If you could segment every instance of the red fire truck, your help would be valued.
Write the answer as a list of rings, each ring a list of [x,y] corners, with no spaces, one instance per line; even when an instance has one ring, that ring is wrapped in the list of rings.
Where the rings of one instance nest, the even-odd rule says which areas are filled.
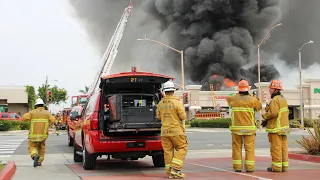
[[[71,108],[75,106],[83,106],[87,103],[88,99],[88,95],[79,95],[77,96],[72,96],[71,103]]]

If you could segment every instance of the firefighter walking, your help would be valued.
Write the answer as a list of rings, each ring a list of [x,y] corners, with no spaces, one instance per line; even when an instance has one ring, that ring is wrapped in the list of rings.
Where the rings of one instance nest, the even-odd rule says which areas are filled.
[[[186,119],[186,115],[185,110],[178,97],[174,96],[175,87],[173,82],[167,81],[163,86],[163,91],[165,92],[165,96],[159,103],[157,109],[157,115],[158,119],[162,121],[161,134],[161,140],[164,151],[164,156],[165,162],[166,172],[169,176],[169,178],[176,178],[176,179],[185,177],[185,175],[181,172],[187,151],[187,139],[185,134],[185,130],[181,122]]]
[[[267,121],[266,130],[268,132],[268,136],[270,144],[270,151],[272,159],[272,163],[271,167],[267,168],[267,171],[272,172],[284,172],[288,171],[288,141],[287,136],[290,132],[289,121],[289,111],[288,107],[287,100],[282,96],[280,91],[283,90],[281,82],[277,80],[273,80],[269,87],[269,91],[271,96],[271,100],[269,105],[267,105],[265,109],[266,113],[261,116]]]
[[[232,107],[230,129],[232,133],[232,149],[233,169],[237,172],[241,172],[243,167],[242,158],[242,146],[243,142],[246,153],[245,158],[245,168],[247,172],[254,172],[255,156],[255,144],[256,130],[255,115],[255,111],[259,111],[262,107],[262,105],[256,97],[250,95],[248,91],[252,88],[250,87],[248,81],[244,80],[240,80],[238,84],[238,93],[234,95],[227,98],[227,102],[230,107]]]
[[[29,112],[23,115],[22,120],[25,121],[30,122],[30,128],[28,138],[29,139],[28,146],[28,150],[31,157],[34,161],[33,165],[34,167],[41,166],[44,159],[45,153],[45,142],[48,136],[48,132],[49,124],[53,124],[55,122],[55,118],[44,108],[44,104],[43,100],[39,98],[40,99],[37,99],[35,103],[36,109]]]

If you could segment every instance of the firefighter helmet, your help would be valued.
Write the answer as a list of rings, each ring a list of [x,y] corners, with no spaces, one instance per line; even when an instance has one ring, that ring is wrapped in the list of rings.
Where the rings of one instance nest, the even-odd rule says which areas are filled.
[[[248,81],[244,80],[240,80],[240,82],[238,84],[238,90],[241,92],[246,92],[250,90],[251,86],[250,87]]]
[[[44,103],[42,99],[40,98],[38,98],[35,103],[35,105],[44,105]]]
[[[269,87],[270,89],[274,89],[283,90],[281,82],[278,80],[272,80]]]
[[[164,92],[169,91],[175,91],[176,89],[175,90],[174,83],[172,81],[168,81],[166,82],[165,82],[163,86],[163,90]]]

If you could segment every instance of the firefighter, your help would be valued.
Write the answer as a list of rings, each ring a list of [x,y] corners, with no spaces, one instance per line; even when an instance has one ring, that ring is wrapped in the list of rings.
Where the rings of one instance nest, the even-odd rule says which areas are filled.
[[[246,153],[245,158],[245,168],[247,172],[254,172],[255,154],[255,142],[256,132],[255,111],[259,111],[262,107],[262,105],[257,98],[250,95],[248,91],[252,88],[250,87],[248,81],[244,80],[240,80],[238,84],[238,89],[239,93],[228,97],[227,100],[228,105],[232,108],[231,115],[231,120],[229,129],[231,130],[232,134],[232,150],[233,168],[237,173],[242,171],[242,146],[243,142]]]
[[[56,131],[55,132],[58,137],[60,135],[60,131],[62,118],[60,112],[58,112],[55,118],[56,119],[55,123],[55,127]]]
[[[267,121],[266,130],[268,132],[268,136],[270,144],[270,151],[272,159],[272,163],[271,167],[267,168],[267,171],[272,172],[284,172],[288,171],[288,141],[287,136],[290,132],[289,121],[289,111],[288,107],[287,100],[282,96],[280,91],[283,90],[281,82],[277,80],[273,80],[269,87],[269,91],[271,96],[271,100],[269,105],[267,105],[265,109],[266,113],[262,114],[263,119]]]
[[[165,95],[159,103],[157,107],[157,115],[158,119],[162,121],[161,134],[161,140],[164,151],[164,158],[165,162],[166,172],[169,176],[169,178],[184,178],[185,174],[181,172],[187,151],[187,139],[185,134],[185,130],[181,122],[186,119],[186,113],[184,108],[178,97],[174,96],[175,88],[173,82],[167,81],[163,86],[163,92],[165,92]]]
[[[28,149],[31,156],[31,157],[34,161],[33,165],[34,167],[41,166],[44,159],[45,153],[45,142],[48,136],[48,132],[49,124],[53,124],[55,122],[55,118],[47,111],[44,108],[44,104],[43,100],[39,98],[40,99],[37,99],[35,103],[36,109],[29,112],[23,115],[22,120],[30,122],[30,128],[28,138],[29,140],[28,145]]]

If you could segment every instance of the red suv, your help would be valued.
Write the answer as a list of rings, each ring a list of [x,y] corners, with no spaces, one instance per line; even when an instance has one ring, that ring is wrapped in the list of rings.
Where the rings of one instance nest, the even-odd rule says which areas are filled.
[[[18,114],[11,112],[4,112],[0,113],[0,120],[20,120],[18,121],[22,120],[21,116],[18,115]]]
[[[96,160],[98,156],[106,155],[115,159],[129,160],[137,160],[146,156],[151,156],[155,167],[165,167],[164,157],[160,134],[161,122],[156,115],[157,104],[161,99],[161,88],[163,83],[173,78],[169,76],[144,72],[128,72],[124,73],[109,75],[102,78],[100,85],[101,90],[95,92],[89,99],[80,116],[70,116],[70,120],[75,123],[74,135],[74,162],[83,162],[83,168],[86,170],[94,169],[96,165]]]

